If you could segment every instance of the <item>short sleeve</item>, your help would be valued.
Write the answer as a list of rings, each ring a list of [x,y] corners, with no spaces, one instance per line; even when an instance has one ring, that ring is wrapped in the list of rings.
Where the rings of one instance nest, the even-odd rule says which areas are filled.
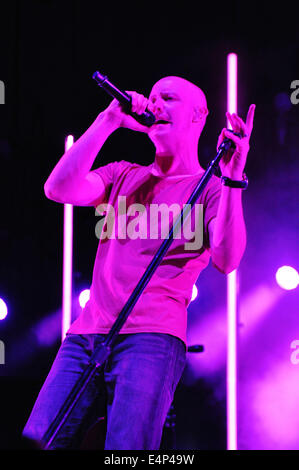
[[[100,175],[103,180],[105,187],[110,185],[113,183],[115,166],[117,165],[117,162],[113,162],[98,168],[92,171]]]
[[[105,195],[104,202],[101,198],[101,202],[107,203],[110,195],[113,184],[117,181],[124,172],[124,171],[132,166],[132,164],[123,160],[119,162],[113,162],[106,165],[93,170],[93,172],[97,173],[102,179],[104,183],[105,189]],[[96,200],[93,204],[96,208],[98,204]]]
[[[97,174],[102,178],[105,188],[105,195],[104,200],[103,202],[103,198],[101,198],[101,202],[107,203],[108,201],[111,190],[115,176],[115,170],[118,163],[117,162],[113,162],[93,170],[93,172]],[[99,201],[94,201],[93,203],[94,207],[98,207]]]

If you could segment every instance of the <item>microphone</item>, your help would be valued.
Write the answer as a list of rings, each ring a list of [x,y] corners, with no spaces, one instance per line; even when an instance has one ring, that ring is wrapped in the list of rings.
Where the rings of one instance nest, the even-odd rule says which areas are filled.
[[[227,151],[230,149],[235,149],[236,147],[235,143],[230,139],[226,137],[219,146],[217,150],[218,152],[221,150]],[[240,138],[241,138],[245,137],[240,133],[234,132],[234,131],[230,129],[225,129]]]
[[[202,345],[191,345],[193,346],[188,346],[187,351],[192,353],[197,352],[203,352],[204,350],[204,346]]]
[[[152,126],[155,121],[155,117],[153,113],[149,111],[146,111],[140,115],[131,112],[131,105],[132,99],[130,95],[125,92],[120,90],[113,84],[108,80],[107,76],[102,75],[100,72],[96,71],[92,76],[92,77],[97,83],[100,86],[111,96],[119,101],[124,108],[124,111],[133,116],[139,123],[148,127]]]

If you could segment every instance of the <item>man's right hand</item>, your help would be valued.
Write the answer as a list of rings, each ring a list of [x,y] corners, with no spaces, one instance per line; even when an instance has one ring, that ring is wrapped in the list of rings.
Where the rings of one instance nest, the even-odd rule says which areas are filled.
[[[118,100],[113,99],[109,106],[98,116],[105,116],[107,120],[115,124],[117,129],[121,127],[130,129],[136,131],[148,133],[149,127],[143,125],[139,123],[130,115],[124,112],[122,107]],[[142,95],[137,93],[133,91],[126,91],[126,93],[130,95],[132,99],[132,112],[141,115],[145,111],[147,107],[149,102],[147,98]]]
[[[97,155],[105,141],[117,128],[122,127],[128,128],[140,132],[148,133],[149,128],[140,124],[131,116],[124,112],[118,101],[114,99],[106,109],[98,115],[96,119],[83,135],[76,141],[71,148],[67,150],[57,164],[44,185],[45,193],[48,198],[57,202],[64,203],[68,203],[79,206],[98,205],[105,196],[105,185],[103,180],[97,172],[90,169]],[[147,98],[135,92],[128,92],[132,98],[132,111],[138,114],[142,114],[145,110],[148,104]]]

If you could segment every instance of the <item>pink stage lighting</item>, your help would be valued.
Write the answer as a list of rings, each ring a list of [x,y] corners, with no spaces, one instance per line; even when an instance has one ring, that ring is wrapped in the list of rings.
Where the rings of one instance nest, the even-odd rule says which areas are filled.
[[[227,276],[227,361],[227,450],[237,450],[237,272],[235,270]],[[230,114],[237,113],[237,56],[234,52],[227,55],[227,110]],[[227,119],[227,125],[230,129],[232,127]]]
[[[299,275],[297,271],[293,267],[289,266],[282,266],[277,270],[276,275],[276,280],[279,286],[283,289],[287,290],[291,290],[296,289],[299,284]]]
[[[191,302],[196,299],[196,298],[198,294],[198,290],[196,286],[196,285],[193,286],[192,295]]]
[[[7,306],[3,299],[0,298],[0,320],[2,320],[6,318],[8,311]]]
[[[63,288],[62,311],[62,341],[64,340],[66,333],[70,326],[71,322],[72,300],[72,267],[73,245],[73,206],[70,204],[64,204],[64,215],[63,238]],[[74,139],[72,135],[68,135],[65,141],[65,152],[73,145]]]
[[[78,297],[80,307],[83,309],[85,306],[90,297],[90,291],[89,289],[85,289],[80,293],[79,298]]]

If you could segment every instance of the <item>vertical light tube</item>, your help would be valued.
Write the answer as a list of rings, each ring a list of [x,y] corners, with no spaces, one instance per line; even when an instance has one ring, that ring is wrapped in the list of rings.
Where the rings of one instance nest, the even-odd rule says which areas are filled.
[[[237,113],[237,56],[234,52],[227,55],[227,111],[230,113]],[[231,127],[229,122],[227,120],[227,124]]]
[[[227,379],[226,377],[227,385],[227,450],[237,450],[237,271],[235,270],[227,275]],[[227,55],[227,111],[230,113],[237,113],[237,56],[234,52]],[[230,124],[227,120],[227,127],[231,128]]]
[[[63,287],[62,310],[62,341],[64,340],[66,333],[70,326],[71,322],[72,298],[72,268],[73,234],[73,205],[69,204],[64,204],[64,217],[63,240]],[[68,135],[65,141],[65,152],[73,145],[74,139],[72,135]]]

